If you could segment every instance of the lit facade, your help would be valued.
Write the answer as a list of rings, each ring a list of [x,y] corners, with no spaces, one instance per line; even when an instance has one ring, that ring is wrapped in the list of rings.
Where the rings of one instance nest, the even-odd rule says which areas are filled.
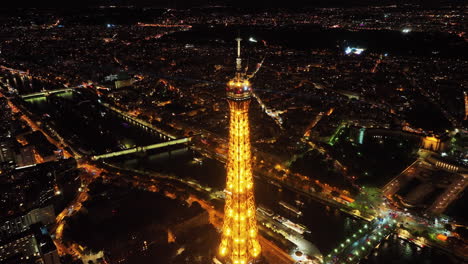
[[[250,134],[248,112],[252,92],[250,84],[246,75],[240,72],[240,39],[237,39],[238,43],[237,74],[228,84],[227,91],[227,96],[230,112],[229,143],[229,148],[227,166],[226,203],[225,202],[224,221],[221,242],[219,249],[219,255],[225,263],[234,264],[246,264],[255,262],[261,254],[261,248],[257,237],[258,233],[253,188],[253,179],[251,163],[251,157]]]

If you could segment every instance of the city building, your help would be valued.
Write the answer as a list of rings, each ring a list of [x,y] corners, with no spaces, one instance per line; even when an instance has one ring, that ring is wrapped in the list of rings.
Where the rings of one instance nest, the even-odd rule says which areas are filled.
[[[10,237],[25,231],[29,229],[30,226],[37,223],[41,223],[44,225],[48,225],[55,222],[55,214],[53,205],[49,205],[41,208],[36,208],[23,215],[6,218],[1,219],[0,224],[0,239]]]
[[[117,89],[131,86],[132,85],[134,80],[126,73],[120,73],[116,74],[113,74],[105,77],[104,81],[112,83],[115,88]]]
[[[32,165],[36,163],[36,161],[34,153],[34,147],[31,145],[28,145],[20,147],[18,152],[16,155],[16,162],[19,168],[20,167]]]
[[[14,149],[14,145],[12,141],[10,140],[6,140],[8,141],[1,141],[0,144],[0,163],[10,163],[15,161]]]
[[[52,240],[45,227],[39,224],[34,224],[24,231],[8,238],[0,240],[0,263],[16,264],[20,263],[53,264],[61,264],[57,250]]]
[[[437,152],[445,151],[448,145],[448,138],[446,139],[442,139],[438,137],[432,136],[426,136],[421,139],[421,148]]]

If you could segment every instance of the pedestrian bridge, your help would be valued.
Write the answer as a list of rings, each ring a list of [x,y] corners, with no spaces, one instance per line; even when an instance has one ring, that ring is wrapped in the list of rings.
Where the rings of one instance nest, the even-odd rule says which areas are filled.
[[[92,159],[94,160],[105,159],[119,156],[126,155],[134,153],[143,152],[150,150],[161,148],[174,145],[189,143],[191,140],[190,136],[185,138],[177,139],[165,142],[150,145],[146,146],[141,146],[124,150],[112,152],[100,155],[93,156]]]
[[[71,92],[75,89],[73,88],[62,88],[64,89],[48,90],[23,95],[19,96],[24,99],[48,96],[48,95],[62,93]]]
[[[102,105],[113,112],[118,115],[122,118],[130,123],[139,127],[146,130],[150,131],[155,134],[159,134],[161,139],[170,139],[174,140],[177,138],[176,135],[167,132],[162,130],[148,122],[130,115],[124,111],[121,110],[106,103],[100,101],[101,105]]]
[[[324,258],[324,264],[357,264],[364,258],[369,255],[374,248],[379,247],[381,241],[387,238],[396,228],[396,221],[389,216],[375,220],[365,225],[349,238],[348,238]]]

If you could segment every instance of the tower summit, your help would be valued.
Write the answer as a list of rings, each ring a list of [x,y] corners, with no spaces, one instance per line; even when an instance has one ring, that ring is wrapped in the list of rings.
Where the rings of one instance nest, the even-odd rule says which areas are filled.
[[[241,100],[246,100],[250,99],[252,93],[249,80],[246,74],[241,72],[242,64],[242,60],[240,56],[241,48],[241,44],[240,46],[241,39],[237,37],[237,48],[236,69],[236,73],[234,79],[230,80],[226,89],[227,93],[227,98],[230,105],[231,105],[230,100],[238,101]],[[231,110],[231,122],[232,120],[232,112]],[[229,108],[232,110],[232,107]],[[247,106],[248,109],[248,103]],[[250,150],[250,144],[249,147]]]
[[[241,72],[240,44],[241,38],[236,38],[237,43],[236,76],[227,84],[227,99],[230,111],[229,142],[229,148],[227,164],[227,173],[226,194],[224,216],[224,221],[221,242],[219,249],[219,255],[225,264],[248,264],[256,262],[260,256],[261,248],[257,238],[258,234],[253,188],[253,179],[251,161],[251,153],[249,124],[248,113],[252,91],[248,78],[245,73]]]

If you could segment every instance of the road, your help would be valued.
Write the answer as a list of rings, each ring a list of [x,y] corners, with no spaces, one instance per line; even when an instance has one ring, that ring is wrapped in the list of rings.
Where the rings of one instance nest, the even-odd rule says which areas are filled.
[[[67,254],[79,259],[81,258],[82,250],[83,247],[75,243],[68,246],[65,245],[62,240],[64,227],[66,223],[66,217],[70,217],[77,213],[81,210],[83,202],[89,199],[88,190],[89,192],[88,185],[91,184],[95,179],[99,178],[102,173],[106,171],[88,163],[84,162],[78,164],[78,167],[86,171],[87,172],[81,175],[81,186],[79,191],[77,195],[73,201],[63,210],[56,217],[55,225],[52,227],[51,232],[53,235],[53,241],[57,248],[59,255],[63,255]]]
[[[46,137],[48,141],[57,147],[57,149],[63,150],[62,151],[65,158],[69,158],[73,155],[64,149],[65,148],[63,147],[67,145],[63,142],[59,142],[53,138],[47,133],[35,122],[29,117],[17,106],[1,92],[0,93],[0,97],[2,97],[6,98],[9,105],[13,112],[14,113],[20,113],[21,115],[21,119],[25,121],[31,128],[34,131],[40,131]]]

